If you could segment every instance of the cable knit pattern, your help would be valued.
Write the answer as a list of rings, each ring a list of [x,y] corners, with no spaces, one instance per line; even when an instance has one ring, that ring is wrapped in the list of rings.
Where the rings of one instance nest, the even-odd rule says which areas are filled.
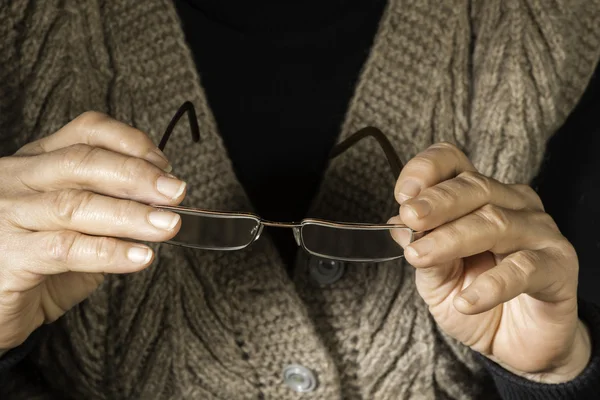
[[[596,64],[599,45],[598,33],[600,28],[596,11],[600,4],[597,0],[581,1],[510,0],[490,3],[482,1],[477,6],[479,12],[474,19],[474,34],[478,39],[474,44],[473,67],[473,98],[470,118],[471,124],[469,135],[468,149],[475,164],[481,172],[495,177],[503,182],[529,182],[535,175],[543,157],[546,140],[558,128],[575,105],[589,78],[591,66]]]
[[[400,262],[348,265],[343,279],[322,288],[309,278],[308,265],[315,261],[305,254],[299,254],[294,279],[290,279],[267,235],[249,249],[237,252],[205,252],[155,244],[156,262],[144,272],[125,276],[110,276],[96,293],[53,325],[38,350],[0,393],[2,398],[29,399],[322,399],[491,399],[496,395],[470,351],[439,331],[415,289],[412,268]],[[449,141],[464,149],[482,172],[506,182],[527,182],[537,171],[546,141],[573,108],[594,69],[600,50],[600,7],[597,0],[453,0],[390,0],[341,129],[340,140],[365,125],[376,125],[387,134],[405,161],[434,142]],[[233,171],[204,94],[174,8],[169,0],[44,0],[16,0],[0,10],[0,154],[7,155],[31,139],[50,134],[86,109],[102,110],[147,132],[156,141],[177,107],[186,99],[195,102],[203,138],[201,144],[193,144],[184,123],[179,127],[167,150],[177,174],[189,183],[185,204],[224,210],[251,210],[250,204]],[[331,163],[309,215],[347,221],[384,222],[398,210],[393,195],[394,180],[381,151],[368,139]],[[316,391],[300,396],[282,383],[282,369],[289,364],[301,364],[313,370],[320,381]]]

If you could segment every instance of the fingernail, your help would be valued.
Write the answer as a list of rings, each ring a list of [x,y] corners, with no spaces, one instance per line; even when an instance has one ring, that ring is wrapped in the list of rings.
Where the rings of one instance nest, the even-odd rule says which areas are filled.
[[[157,190],[162,194],[167,197],[171,199],[176,199],[182,195],[186,187],[186,183],[179,180],[175,178],[171,178],[164,176],[160,176],[157,181]]]
[[[409,199],[418,195],[421,190],[421,186],[416,182],[412,180],[407,180],[401,185],[399,190],[398,197],[401,203]]]
[[[479,299],[479,295],[473,290],[468,290],[467,288],[467,290],[462,293],[461,293],[460,297],[464,299],[465,301],[471,305],[475,305],[476,303]]]
[[[434,246],[433,240],[429,238],[423,238],[413,243],[406,248],[405,252],[407,252],[413,257],[422,257],[428,254],[433,250]]]
[[[406,247],[404,250],[404,255],[407,256],[407,255],[411,257],[412,258],[416,258],[418,257],[418,253],[411,247]]]
[[[179,215],[175,213],[163,211],[152,211],[148,216],[150,223],[155,227],[159,229],[170,231],[176,226],[180,219]]]
[[[402,207],[406,207],[409,211],[413,213],[416,218],[423,218],[430,214],[431,210],[431,206],[427,201],[423,200],[414,200],[407,204],[403,204]]]
[[[412,232],[410,229],[404,228],[392,228],[393,236],[398,244],[400,244],[404,249],[408,244],[409,246],[412,236]]]
[[[145,247],[139,247],[131,247],[128,251],[127,256],[130,261],[137,264],[145,264],[149,262],[152,257],[152,251]]]

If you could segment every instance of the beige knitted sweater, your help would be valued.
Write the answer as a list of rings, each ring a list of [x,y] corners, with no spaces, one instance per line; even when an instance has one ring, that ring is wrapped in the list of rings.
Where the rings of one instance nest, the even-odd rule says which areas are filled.
[[[347,265],[343,278],[331,285],[317,285],[308,272],[316,260],[300,254],[293,278],[289,278],[268,236],[244,252],[207,252],[156,245],[157,260],[147,271],[127,276],[111,276],[92,297],[59,320],[31,358],[36,367],[15,372],[10,385],[0,388],[1,398],[152,399],[450,399],[493,398],[493,388],[484,386],[484,374],[468,350],[441,334],[415,290],[412,267],[399,263]],[[436,141],[451,141],[465,150],[481,172],[506,182],[527,182],[536,173],[547,140],[573,108],[586,85],[600,53],[600,5],[598,0],[390,0],[340,131],[340,139],[366,124],[383,129],[406,160]],[[170,0],[3,0],[0,10],[0,155],[10,154],[24,143],[53,132],[85,110],[102,110],[149,133],[156,140],[179,105],[189,99],[198,107],[203,140],[193,145],[183,126],[168,147],[177,174],[188,182],[189,192],[185,204],[227,210],[251,210],[249,202],[235,176],[221,140],[173,6]],[[379,148],[368,140],[330,165],[310,215],[349,221],[382,222],[397,212],[389,170]],[[300,395],[283,384],[282,370],[291,363],[308,367],[319,381],[316,391]]]

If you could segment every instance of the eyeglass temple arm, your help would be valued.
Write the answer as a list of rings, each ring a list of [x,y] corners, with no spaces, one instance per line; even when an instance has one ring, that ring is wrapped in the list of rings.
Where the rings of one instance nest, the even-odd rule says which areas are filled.
[[[371,137],[377,140],[378,143],[381,147],[385,154],[389,164],[396,179],[398,178],[403,167],[404,166],[392,144],[382,131],[374,127],[364,127],[334,147],[330,156],[332,159],[340,155],[361,140],[367,137]]]
[[[330,156],[332,159],[343,153],[359,141],[367,137],[373,137],[381,147],[385,154],[389,164],[395,177],[398,178],[400,172],[403,167],[403,164],[393,146],[380,129],[373,127],[366,127],[361,129],[334,147]],[[200,133],[194,106],[190,101],[186,101],[180,107],[168,125],[162,137],[158,147],[162,151],[165,147],[175,127],[183,115],[187,112],[192,138],[194,142],[200,141]]]
[[[162,137],[158,147],[161,151],[165,149],[166,144],[170,137],[175,127],[183,115],[187,112],[190,128],[192,134],[192,138],[194,142],[198,142],[200,139],[200,133],[196,114],[195,109],[193,105],[190,101],[186,101],[179,108],[167,127]]]

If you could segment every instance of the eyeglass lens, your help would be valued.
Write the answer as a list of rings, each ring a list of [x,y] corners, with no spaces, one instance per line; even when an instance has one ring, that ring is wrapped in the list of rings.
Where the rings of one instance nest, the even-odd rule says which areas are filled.
[[[185,245],[193,247],[211,250],[235,250],[243,248],[252,243],[258,233],[260,226],[259,220],[248,216],[226,215],[218,215],[198,213],[188,213],[181,211],[176,212],[181,216],[181,228],[177,235],[169,242],[175,244]]]
[[[406,231],[407,235],[412,235],[410,228],[387,228],[367,229],[339,227],[315,223],[304,224],[301,230],[302,241],[306,249],[313,254],[328,258],[336,258],[351,261],[374,261],[395,259],[403,256],[403,249],[393,240],[390,229]]]

